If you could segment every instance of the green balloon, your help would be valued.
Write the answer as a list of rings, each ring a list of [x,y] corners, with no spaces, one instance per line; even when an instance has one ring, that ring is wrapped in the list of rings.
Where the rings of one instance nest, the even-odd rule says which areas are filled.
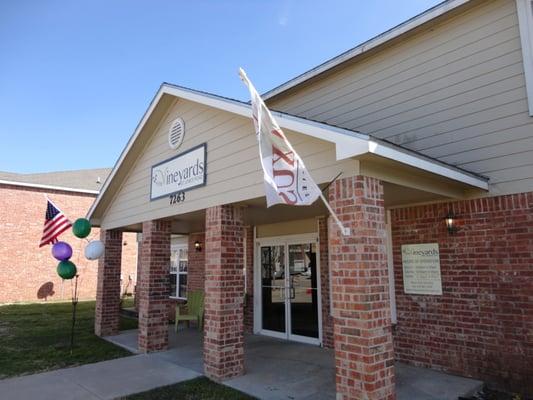
[[[77,269],[74,263],[70,261],[60,261],[57,267],[57,272],[60,277],[67,280],[74,278],[77,272]]]
[[[89,221],[87,219],[83,218],[78,218],[74,223],[72,227],[73,233],[76,237],[81,238],[85,238],[90,234],[91,230],[91,225]]]

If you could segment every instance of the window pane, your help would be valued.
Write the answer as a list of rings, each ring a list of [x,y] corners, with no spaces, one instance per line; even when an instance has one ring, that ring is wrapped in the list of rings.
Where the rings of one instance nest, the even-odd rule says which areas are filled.
[[[180,274],[179,277],[179,297],[186,298],[187,292],[187,274]]]
[[[170,274],[170,296],[176,297],[176,293],[177,275],[175,274]]]
[[[171,274],[177,272],[178,262],[178,252],[174,250],[171,250],[170,268],[170,272]]]
[[[186,261],[179,261],[179,272],[187,272],[187,270],[188,262]]]

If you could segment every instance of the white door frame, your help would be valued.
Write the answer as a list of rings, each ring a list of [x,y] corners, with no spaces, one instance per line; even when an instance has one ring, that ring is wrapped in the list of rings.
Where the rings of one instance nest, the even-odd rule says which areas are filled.
[[[295,341],[317,345],[321,345],[322,341],[322,310],[320,262],[320,245],[317,232],[308,234],[290,235],[255,239],[254,248],[254,333],[288,340]],[[285,310],[286,332],[278,332],[267,330],[262,328],[262,293],[260,263],[260,253],[259,248],[262,246],[271,246],[280,245],[285,246],[285,268],[288,268],[288,246],[295,244],[305,244],[307,243],[316,243],[316,263],[317,285],[317,304],[318,338],[313,338],[291,334],[290,329],[291,313],[289,301],[285,301]],[[285,290],[287,289],[285,283]]]

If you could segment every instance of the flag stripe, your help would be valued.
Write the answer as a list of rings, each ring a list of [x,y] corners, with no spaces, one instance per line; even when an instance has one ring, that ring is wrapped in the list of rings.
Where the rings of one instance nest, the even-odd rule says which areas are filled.
[[[44,230],[43,235],[47,234],[48,232],[56,226],[64,221],[66,221],[69,223],[68,219],[63,215],[62,214],[58,214],[54,219],[50,221],[46,221]]]
[[[54,229],[47,234],[43,236],[42,240],[49,240],[57,236],[62,233],[70,227],[70,225],[68,221],[64,221],[64,222],[55,226]]]
[[[47,206],[45,214],[45,220],[43,230],[43,234],[39,246],[40,247],[44,246],[44,245],[56,243],[58,240],[58,236],[70,228],[72,225],[66,216],[47,198]]]

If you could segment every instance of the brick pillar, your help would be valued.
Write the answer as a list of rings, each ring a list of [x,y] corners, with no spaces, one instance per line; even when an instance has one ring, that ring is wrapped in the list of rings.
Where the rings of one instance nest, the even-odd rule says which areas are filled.
[[[211,207],[206,210],[206,234],[205,249],[206,253],[205,306],[204,357],[204,369],[207,376],[216,380],[220,380],[244,374],[243,322],[243,235],[242,208],[229,205]]]
[[[253,273],[254,265],[254,233],[253,226],[245,226],[245,265],[246,271],[245,275],[246,283],[246,302],[244,306],[244,329],[245,333],[253,333],[254,317],[254,277]]]
[[[360,176],[338,179],[329,189],[329,200],[332,207],[345,225],[351,229],[350,236],[342,236],[332,217],[329,218],[329,263],[332,274],[332,280],[337,399],[366,399],[370,400],[395,399],[394,376],[394,358],[391,329],[386,244],[385,215],[383,196],[383,186],[378,179]]]
[[[100,230],[100,239],[104,244],[105,248],[104,253],[98,261],[97,291],[96,296],[95,321],[95,334],[101,336],[116,335],[119,331],[120,293],[121,259],[122,253],[122,232],[118,230]]]
[[[188,266],[187,287],[187,291],[198,290],[204,290],[205,274],[205,233],[197,233],[189,234],[188,239]],[[196,241],[200,242],[202,247],[201,251],[196,251],[195,244]]]
[[[142,226],[141,261],[139,268],[138,284],[139,306],[139,320],[138,347],[140,352],[151,352],[165,350],[168,346],[168,315],[170,283],[169,275],[170,271],[170,251],[171,229],[170,221],[158,220],[143,222]]]
[[[326,348],[333,348],[333,318],[331,314],[330,297],[330,277],[328,249],[328,234],[327,217],[320,217],[317,219],[319,240],[320,264],[320,273],[322,308],[322,345]]]

